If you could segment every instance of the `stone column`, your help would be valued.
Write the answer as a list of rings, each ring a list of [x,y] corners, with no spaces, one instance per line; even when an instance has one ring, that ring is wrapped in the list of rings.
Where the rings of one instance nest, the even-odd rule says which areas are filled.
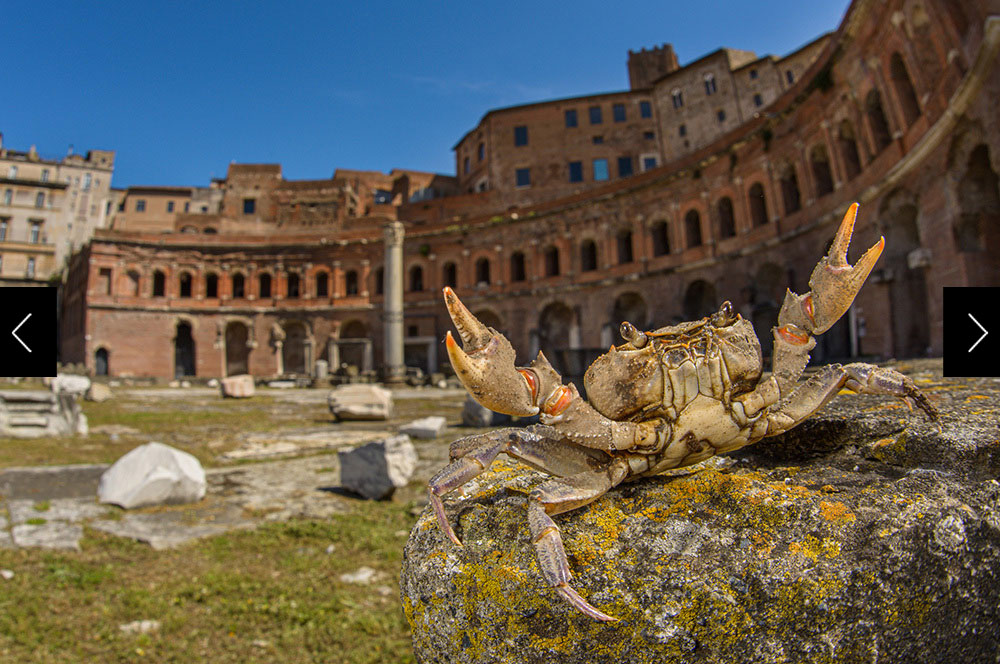
[[[384,273],[384,308],[383,321],[385,333],[383,380],[387,383],[399,383],[405,379],[403,336],[403,267],[402,248],[405,229],[400,221],[386,223],[383,227],[385,246]]]

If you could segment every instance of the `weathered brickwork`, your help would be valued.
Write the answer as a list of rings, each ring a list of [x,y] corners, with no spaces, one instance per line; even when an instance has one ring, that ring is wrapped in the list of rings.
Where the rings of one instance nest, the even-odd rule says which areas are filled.
[[[526,146],[514,146],[515,117],[496,130],[505,111],[493,111],[457,145],[459,195],[389,206],[406,225],[404,283],[408,364],[433,370],[443,358],[435,350],[450,324],[440,300],[440,287],[452,284],[477,316],[508,335],[525,363],[541,348],[567,376],[579,375],[591,359],[617,340],[622,319],[644,328],[702,316],[726,299],[755,324],[766,348],[786,288],[805,293],[808,278],[850,201],[862,203],[850,260],[885,235],[886,251],[850,313],[821,338],[814,357],[825,360],[853,355],[914,356],[942,352],[942,286],[1000,285],[1000,135],[994,102],[1000,95],[1000,1],[855,0],[839,29],[785,59],[795,72],[789,84],[780,60],[751,80],[749,71],[763,61],[725,50],[661,77],[647,90],[601,96],[605,130],[613,128],[612,103],[636,104],[644,94],[655,100],[652,126],[665,127],[657,85],[677,82],[705,94],[703,67],[719,67],[715,95],[728,95],[738,121],[707,142],[644,172],[574,189],[552,183],[553,194],[532,199],[482,165],[496,189],[468,194],[462,162],[466,141],[475,148],[480,135],[502,137],[508,156],[524,148],[551,166],[551,182],[586,145],[551,137],[574,129],[589,137],[588,97],[521,107],[516,111],[553,126],[550,137],[530,120]],[[95,367],[100,349],[110,373],[170,377],[192,365],[187,348],[194,346],[193,374],[204,377],[233,373],[242,360],[257,375],[308,372],[308,360],[328,360],[377,367],[381,360],[382,219],[372,213],[347,220],[336,234],[271,227],[270,234],[172,236],[102,232],[72,264],[63,323],[63,358]],[[744,91],[769,90],[766,111],[748,116]],[[577,128],[565,128],[564,112],[569,105],[580,109]],[[317,296],[317,273],[329,272],[329,295]],[[712,106],[708,116],[691,116],[692,127],[718,122]],[[152,295],[156,270],[164,273],[165,295]],[[270,273],[272,296],[261,297],[259,276]],[[182,273],[191,273],[191,297],[180,294]],[[244,297],[234,296],[235,274],[245,275]],[[204,295],[210,274],[218,275],[216,297]],[[299,274],[299,296],[288,295],[291,273]],[[625,124],[639,119],[627,104]],[[231,348],[249,348],[246,359]]]

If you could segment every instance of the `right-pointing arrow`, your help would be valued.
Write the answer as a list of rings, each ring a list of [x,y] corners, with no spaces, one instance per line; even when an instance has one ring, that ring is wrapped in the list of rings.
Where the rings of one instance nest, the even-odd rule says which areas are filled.
[[[33,314],[29,313],[14,329],[12,332],[12,336],[30,353],[32,352],[30,348],[26,345],[24,341],[19,338],[16,333],[31,316]]]
[[[981,329],[983,333],[979,339],[969,348],[968,352],[972,352],[981,341],[988,335],[988,331],[973,317],[971,313],[968,313],[968,315],[977,326]]]

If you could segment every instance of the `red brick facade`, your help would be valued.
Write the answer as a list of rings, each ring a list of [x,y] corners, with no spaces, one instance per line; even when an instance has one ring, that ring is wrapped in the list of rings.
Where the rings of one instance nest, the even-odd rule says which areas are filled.
[[[855,0],[838,30],[816,42],[818,53],[795,56],[808,63],[762,112],[726,128],[725,133],[656,168],[570,190],[539,185],[529,197],[501,176],[489,190],[421,201],[399,196],[376,211],[359,197],[354,218],[345,218],[335,233],[271,225],[269,233],[205,235],[102,233],[71,264],[63,315],[62,358],[96,368],[99,350],[110,374],[171,377],[178,373],[212,377],[234,372],[242,360],[253,374],[306,373],[317,358],[361,365],[360,341],[337,345],[338,339],[370,339],[373,367],[381,362],[381,221],[397,216],[406,224],[404,289],[408,363],[433,369],[442,357],[435,348],[451,325],[440,301],[440,287],[452,284],[473,312],[509,336],[524,363],[542,348],[567,375],[579,375],[592,357],[616,341],[622,319],[642,327],[699,317],[728,299],[754,323],[766,347],[786,286],[800,293],[849,202],[862,202],[851,259],[884,235],[887,249],[848,317],[820,338],[816,359],[851,355],[914,356],[942,352],[942,286],[1000,285],[1000,137],[995,102],[1000,96],[1000,1]],[[495,131],[533,163],[569,163],[545,124],[564,120],[565,100],[518,108],[517,124]],[[650,89],[575,99],[581,128],[587,127],[587,104],[653,100],[653,127],[674,110],[670,93],[658,96],[656,82]],[[493,112],[457,146],[459,192],[476,176],[463,173],[464,144],[504,113]],[[757,61],[721,51],[698,62],[727,58],[733,81]],[[702,71],[691,69],[687,96],[704,92]],[[513,126],[527,126],[528,146],[513,146]],[[686,67],[664,75],[672,87],[685,75]],[[262,273],[270,274],[271,296],[260,295]],[[328,274],[328,294],[320,297],[316,277]],[[155,272],[163,273],[164,295],[154,295]],[[236,274],[244,275],[243,297],[232,292]],[[290,275],[298,275],[299,294],[289,294]],[[215,297],[206,295],[210,275],[216,275]],[[190,288],[181,293],[183,273],[190,274]]]

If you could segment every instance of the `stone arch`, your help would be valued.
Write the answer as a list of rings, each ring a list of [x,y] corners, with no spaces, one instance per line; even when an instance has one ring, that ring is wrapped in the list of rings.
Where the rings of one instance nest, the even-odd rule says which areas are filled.
[[[315,297],[329,297],[329,279],[330,281],[329,273],[325,270],[319,270],[314,274],[315,286]]]
[[[293,299],[301,297],[301,278],[299,272],[288,272],[286,276],[286,297]]]
[[[766,225],[769,221],[767,208],[766,197],[763,186],[759,181],[750,186],[748,193],[748,199],[750,210],[752,223],[754,227]]]
[[[175,323],[174,350],[174,378],[180,378],[196,375],[196,347],[193,335],[193,325],[190,320],[182,317]]]
[[[640,330],[646,330],[649,326],[648,308],[644,299],[638,292],[628,291],[618,295],[615,299],[611,311],[611,326],[613,338],[618,339],[621,324],[627,320]]]
[[[338,338],[340,342],[338,346],[339,362],[338,360],[336,369],[343,365],[354,366],[363,370],[367,365],[368,360],[366,356],[370,351],[371,344],[369,327],[360,319],[352,319],[347,321],[340,326]],[[353,341],[356,343],[342,343],[346,341]]]
[[[702,245],[703,241],[700,215],[697,209],[689,209],[684,218],[685,228],[685,234],[686,246],[688,249],[697,247]]]
[[[110,376],[109,352],[107,348],[103,347],[99,347],[94,354],[95,376]]]
[[[906,125],[910,125],[919,117],[921,112],[916,92],[901,55],[898,51],[893,53],[890,59],[890,74],[894,89],[902,111]]]
[[[780,175],[780,182],[784,211],[785,215],[793,214],[801,209],[801,196],[797,178],[796,169],[792,163],[787,163],[781,168]]]
[[[283,373],[305,375],[309,374],[309,367],[311,360],[312,337],[306,324],[299,320],[291,320],[282,324],[282,329],[284,333],[284,338],[281,351],[282,355]]]
[[[258,282],[258,297],[263,298],[270,298],[273,294],[273,280],[271,275],[268,271],[263,271],[258,274],[257,280]]]
[[[213,271],[206,273],[205,282],[205,298],[218,298],[218,288],[219,278],[217,273]]]
[[[857,138],[853,125],[849,119],[843,119],[839,125],[838,132],[838,143],[845,171],[844,175],[847,180],[851,180],[861,172],[862,168],[859,152],[857,145]]]
[[[892,143],[892,137],[888,122],[884,110],[880,93],[877,88],[873,88],[867,95],[865,104],[866,108],[866,112],[874,144],[873,146],[876,153],[880,153]]]
[[[826,146],[822,144],[817,144],[810,150],[810,164],[815,185],[815,192],[817,198],[830,194],[834,191],[834,185],[829,157],[827,153]]]
[[[253,341],[250,335],[250,326],[242,320],[229,320],[225,328],[225,342],[226,372],[227,376],[249,373],[249,354],[251,345]]]
[[[723,196],[716,202],[716,210],[718,222],[718,230],[720,238],[730,238],[736,236],[736,229],[734,209],[732,199],[728,196]]]
[[[232,297],[235,299],[240,299],[245,297],[246,295],[245,276],[240,272],[236,272],[232,277]]]
[[[183,270],[178,277],[178,293],[180,298],[188,298],[192,297],[193,291],[193,276],[191,272],[187,270]]]
[[[684,317],[688,320],[696,320],[711,314],[718,310],[718,305],[715,287],[705,280],[696,280],[687,287],[683,300]]]
[[[574,346],[579,334],[579,323],[575,310],[561,301],[555,301],[544,307],[539,315],[538,324],[538,334],[539,348],[559,372],[565,375],[570,375],[571,360],[566,351]]]
[[[154,297],[164,297],[166,294],[166,275],[162,270],[156,269],[153,274],[152,295]]]
[[[587,238],[581,243],[580,250],[580,257],[581,271],[583,272],[596,270],[598,266],[597,249],[596,243],[593,239]]]
[[[897,357],[925,356],[930,345],[930,323],[927,286],[923,267],[910,267],[909,255],[923,246],[918,221],[918,207],[915,199],[910,193],[896,188],[884,198],[879,208],[879,227],[885,238],[885,247],[881,260],[881,267],[891,278],[888,282],[889,307],[888,315],[892,332],[892,352]]]
[[[345,295],[350,296],[354,296],[358,295],[358,274],[356,270],[347,270],[345,277]]]

